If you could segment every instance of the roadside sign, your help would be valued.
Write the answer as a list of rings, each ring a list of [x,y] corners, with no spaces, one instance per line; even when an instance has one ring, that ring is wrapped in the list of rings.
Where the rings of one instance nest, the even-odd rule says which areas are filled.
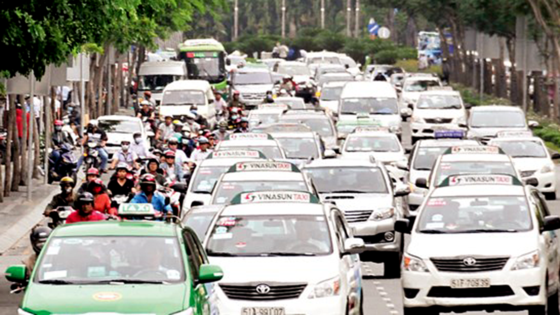
[[[385,27],[380,27],[378,31],[378,36],[383,39],[387,39],[390,38],[391,34],[390,30],[389,29]]]

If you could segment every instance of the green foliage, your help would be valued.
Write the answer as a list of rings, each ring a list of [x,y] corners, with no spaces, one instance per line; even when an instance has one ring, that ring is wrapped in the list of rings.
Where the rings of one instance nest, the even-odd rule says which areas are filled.
[[[496,97],[484,93],[481,101],[480,97],[480,93],[474,89],[466,87],[460,84],[451,84],[454,90],[456,90],[460,92],[463,99],[464,103],[468,103],[474,106],[495,105],[512,105],[510,100]]]

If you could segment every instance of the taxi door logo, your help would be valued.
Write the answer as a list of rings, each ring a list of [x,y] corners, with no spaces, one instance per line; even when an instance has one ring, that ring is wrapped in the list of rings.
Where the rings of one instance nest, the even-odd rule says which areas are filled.
[[[122,295],[120,293],[114,292],[100,292],[94,294],[93,297],[94,300],[104,302],[116,301],[122,299]]]
[[[256,195],[252,194],[246,194],[244,200],[245,198],[245,202],[252,202],[256,199]]]
[[[237,171],[242,171],[246,169],[247,168],[246,164],[242,163],[238,163],[237,166]]]

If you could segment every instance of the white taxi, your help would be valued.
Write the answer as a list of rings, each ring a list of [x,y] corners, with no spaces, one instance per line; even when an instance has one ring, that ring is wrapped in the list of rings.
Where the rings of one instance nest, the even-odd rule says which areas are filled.
[[[217,145],[215,151],[234,150],[256,150],[261,152],[270,159],[286,159],[285,153],[278,142],[268,134],[262,133],[238,133],[226,136],[226,138]]]
[[[215,288],[217,306],[221,314],[251,315],[258,314],[284,315],[289,314],[363,314],[363,298],[362,279],[358,254],[364,250],[364,240],[354,238],[340,210],[330,203],[321,204],[316,196],[302,192],[279,191],[239,193],[215,218],[204,242],[210,261],[224,266],[224,278]]]
[[[543,140],[537,137],[533,137],[529,130],[524,132],[499,132],[497,138],[490,141],[489,145],[499,146],[504,152],[511,156],[515,165],[523,179],[535,178],[538,182],[536,187],[544,194],[547,199],[552,200],[556,199],[556,168],[553,159],[560,159],[560,154],[556,153],[550,154]]]
[[[396,135],[383,128],[375,128],[377,127],[368,128],[356,127],[353,133],[349,134],[343,146],[341,154],[341,159],[359,159],[368,161],[372,159],[387,164],[393,164],[401,168],[407,168],[407,161],[404,148]]]
[[[260,104],[258,109],[250,111],[248,117],[250,129],[260,125],[267,125],[271,124],[278,123],[280,116],[290,108],[286,105],[278,104]]]
[[[207,159],[203,160],[196,168],[190,179],[189,188],[183,202],[183,213],[186,213],[193,205],[193,201],[200,201],[206,205],[210,200],[213,188],[219,177],[223,174],[233,165],[239,162],[257,159],[266,159],[265,155],[259,151],[253,150],[230,150],[226,151],[217,151],[210,154]]]
[[[558,313],[558,262],[558,241],[555,230],[560,229],[560,217],[551,216],[543,196],[533,187],[523,185],[516,176],[468,174],[448,177],[428,195],[414,223],[405,218],[397,222],[395,228],[398,232],[411,233],[410,243],[405,253],[402,268],[402,278],[404,314],[438,314],[442,312],[460,312],[477,310],[494,311],[529,310],[530,315]]]

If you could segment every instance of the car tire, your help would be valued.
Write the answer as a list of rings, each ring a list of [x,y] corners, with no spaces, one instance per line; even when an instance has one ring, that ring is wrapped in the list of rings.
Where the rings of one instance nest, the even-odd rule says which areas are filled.
[[[393,255],[384,262],[384,277],[387,278],[392,279],[396,279],[400,278],[401,274],[401,255],[400,253],[396,253]]]
[[[548,200],[556,200],[556,191],[548,193],[544,193],[545,199]]]
[[[403,314],[406,315],[439,315],[439,312],[425,308],[411,308],[403,307]]]

